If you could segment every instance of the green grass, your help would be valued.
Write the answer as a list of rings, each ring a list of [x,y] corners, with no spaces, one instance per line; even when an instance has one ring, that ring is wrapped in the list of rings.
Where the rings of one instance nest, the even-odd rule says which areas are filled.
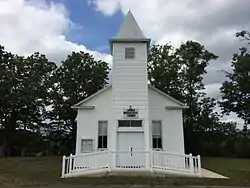
[[[119,186],[127,187],[131,185],[142,185],[143,187],[160,186],[168,186],[173,187],[177,186],[212,185],[250,185],[250,160],[218,158],[209,158],[203,159],[202,163],[203,167],[207,168],[214,171],[230,177],[230,180],[222,180],[191,178],[170,177],[166,178],[162,177],[133,177],[121,176],[99,177],[95,178],[91,177],[84,177],[64,179],[60,179],[61,167],[61,159],[56,157],[44,157],[42,158],[16,158],[0,159],[0,188],[11,188],[28,187],[65,188],[69,188],[93,187],[97,186],[100,188],[101,186],[106,187],[121,187]]]
[[[225,176],[229,177],[231,181],[240,183],[250,185],[250,159],[243,159],[223,158],[204,158],[206,159],[202,160],[202,167],[208,169],[222,174]]]

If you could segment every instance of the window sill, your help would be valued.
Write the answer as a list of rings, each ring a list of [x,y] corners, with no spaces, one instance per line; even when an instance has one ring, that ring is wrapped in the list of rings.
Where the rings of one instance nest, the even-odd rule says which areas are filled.
[[[161,148],[154,148],[151,150],[158,151],[163,151],[163,149]]]
[[[107,151],[109,149],[107,148],[98,148],[97,151]]]
[[[117,132],[143,132],[143,127],[118,127]]]

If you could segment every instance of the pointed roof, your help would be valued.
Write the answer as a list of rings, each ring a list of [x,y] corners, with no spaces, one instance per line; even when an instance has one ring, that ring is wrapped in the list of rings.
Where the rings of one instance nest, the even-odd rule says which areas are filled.
[[[140,28],[133,15],[131,11],[129,10],[120,28],[118,33],[117,34],[114,38],[119,39],[129,39],[127,38],[134,39],[145,39],[145,37]]]
[[[122,23],[118,32],[116,36],[110,39],[111,54],[112,52],[112,43],[115,42],[147,42],[149,48],[150,38],[146,38],[140,28],[133,15],[131,11],[129,10]]]

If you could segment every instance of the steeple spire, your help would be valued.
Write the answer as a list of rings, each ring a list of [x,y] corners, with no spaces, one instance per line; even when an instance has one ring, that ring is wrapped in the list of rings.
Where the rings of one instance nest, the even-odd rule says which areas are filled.
[[[113,43],[116,42],[146,42],[148,45],[149,48],[150,39],[145,37],[139,26],[134,17],[131,11],[129,10],[122,23],[118,32],[116,36],[110,39],[110,43],[111,53],[112,55]]]
[[[125,39],[123,38],[130,39],[145,39],[145,37],[136,21],[131,11],[129,10],[120,28],[118,33],[117,34],[114,38],[119,39]]]

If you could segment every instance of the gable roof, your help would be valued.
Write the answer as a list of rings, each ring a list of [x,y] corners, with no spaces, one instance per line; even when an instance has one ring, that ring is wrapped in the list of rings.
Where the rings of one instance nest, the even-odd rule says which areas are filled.
[[[76,104],[71,107],[74,108],[85,108],[81,105],[93,98],[97,96],[107,90],[111,88],[112,86],[111,84],[98,91],[92,95],[88,97]],[[149,88],[155,91],[172,101],[179,105],[179,108],[189,108],[186,105],[179,101],[167,94],[158,89],[151,85],[148,85]],[[84,107],[88,109],[90,109],[95,108],[92,106],[86,106]],[[168,108],[176,108],[174,107],[165,107]]]
[[[163,96],[176,103],[182,108],[188,108],[188,106],[187,106],[183,103],[179,101],[171,96],[167,94],[162,91],[151,85],[147,85],[150,86],[148,87],[162,95]]]
[[[108,85],[95,93],[84,99],[76,104],[71,107],[73,108],[82,108],[80,106],[86,102],[100,94],[109,89],[113,86],[111,85],[112,84]]]

